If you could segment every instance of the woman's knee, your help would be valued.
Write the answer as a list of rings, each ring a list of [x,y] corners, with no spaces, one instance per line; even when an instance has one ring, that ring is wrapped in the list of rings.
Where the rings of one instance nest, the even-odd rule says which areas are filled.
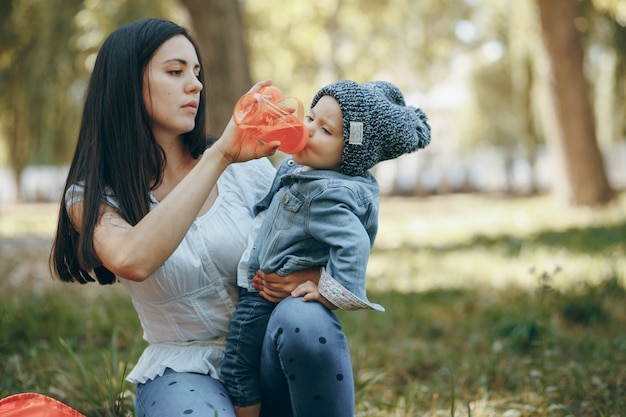
[[[307,351],[317,352],[330,346],[341,349],[347,349],[347,343],[341,324],[335,314],[319,303],[314,301],[303,302],[301,298],[289,298],[280,302],[276,307],[269,321],[266,337],[270,337],[276,344],[280,344],[284,348],[303,349]]]
[[[353,415],[354,401],[354,384],[348,344],[338,319],[333,312],[317,302],[303,302],[301,298],[288,298],[278,304],[271,317],[265,339],[263,360],[261,362],[261,370],[263,397],[278,401],[277,398],[283,398],[284,403],[294,410],[294,414],[266,410],[271,415]]]
[[[217,416],[234,417],[234,410],[231,402],[222,383],[210,376],[192,373],[177,373],[168,368],[162,377],[160,376],[146,383],[137,386],[136,410],[139,417],[170,417],[176,415],[192,414],[198,416],[212,417]]]
[[[326,326],[330,323],[335,324],[340,324],[334,313],[316,301],[302,301],[302,297],[297,298],[289,297],[277,304],[271,316],[268,328],[288,327],[293,328],[305,326],[311,327],[320,326]]]

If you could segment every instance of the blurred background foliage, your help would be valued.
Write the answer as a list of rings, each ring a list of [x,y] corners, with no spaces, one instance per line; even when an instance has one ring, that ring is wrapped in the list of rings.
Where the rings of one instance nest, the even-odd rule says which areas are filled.
[[[30,166],[67,166],[74,149],[85,88],[99,47],[110,32],[124,23],[146,17],[165,17],[193,29],[207,67],[211,130],[219,133],[236,100],[255,81],[269,77],[288,94],[308,102],[323,84],[346,77],[362,83],[371,79],[391,80],[403,90],[409,103],[425,109],[433,127],[433,143],[424,151],[375,171],[383,187],[390,172],[397,177],[419,175],[423,183],[437,179],[429,193],[482,190],[441,184],[442,172],[480,153],[477,168],[492,177],[515,171],[521,157],[530,166],[538,166],[557,123],[550,101],[551,72],[537,5],[576,5],[573,23],[584,55],[583,64],[595,133],[586,138],[602,151],[609,168],[622,173],[610,186],[626,188],[626,152],[624,115],[626,28],[626,0],[318,0],[313,2],[253,0],[0,0],[0,375],[0,398],[18,392],[38,391],[60,399],[91,416],[132,416],[133,392],[123,378],[143,349],[140,325],[123,288],[71,288],[48,280],[49,239],[56,224],[58,189],[50,195],[55,204],[3,205],[5,194],[4,171],[15,171],[15,183]],[[626,415],[624,366],[626,353],[624,289],[626,241],[625,198],[623,191],[617,204],[596,210],[562,210],[549,195],[515,199],[465,194],[424,199],[391,198],[381,205],[381,227],[368,269],[370,287],[377,301],[389,308],[385,316],[351,312],[342,316],[351,343],[357,391],[357,416],[569,416]],[[492,175],[484,149],[495,149],[505,156],[507,168]],[[49,187],[48,177],[38,176],[40,186]],[[545,191],[540,180],[529,193]],[[588,162],[584,156],[573,165],[581,168]]]
[[[164,17],[188,27],[195,33],[209,68],[210,129],[218,134],[229,116],[234,102],[255,81],[269,77],[287,93],[308,102],[322,85],[345,77],[362,83],[375,78],[395,82],[406,94],[408,103],[425,108],[433,126],[433,153],[445,147],[461,154],[488,146],[497,148],[512,160],[519,154],[533,167],[540,147],[551,137],[558,122],[550,106],[550,65],[542,39],[538,2],[551,3],[544,0],[369,0],[320,0],[315,2],[199,0],[2,0],[0,6],[0,166],[11,167],[19,188],[20,174],[28,165],[63,165],[69,163],[75,143],[84,91],[99,47],[108,34],[123,23],[145,17]],[[560,0],[557,4],[576,3],[574,23],[584,54],[584,66],[596,135],[588,140],[603,150],[624,142],[624,96],[626,84],[624,52],[626,45],[626,0]],[[600,197],[588,204],[604,203],[612,197],[609,185]],[[602,177],[603,165],[590,168]],[[583,168],[588,163],[583,159],[575,163]]]

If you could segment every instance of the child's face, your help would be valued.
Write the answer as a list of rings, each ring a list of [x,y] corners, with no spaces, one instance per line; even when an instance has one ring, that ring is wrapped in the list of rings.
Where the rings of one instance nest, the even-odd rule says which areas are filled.
[[[309,132],[309,137],[308,142],[304,149],[293,156],[295,162],[299,164],[307,166],[313,169],[339,170],[342,155],[343,145],[343,121],[341,109],[338,102],[331,96],[325,94],[317,102],[305,119],[305,124]]]

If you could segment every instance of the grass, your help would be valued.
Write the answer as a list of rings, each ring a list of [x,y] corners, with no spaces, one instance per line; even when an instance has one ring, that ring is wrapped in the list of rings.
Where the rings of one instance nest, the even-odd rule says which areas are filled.
[[[370,299],[386,306],[387,312],[339,312],[351,345],[357,392],[357,416],[482,416],[486,417],[563,416],[626,416],[626,272],[626,193],[616,205],[598,211],[560,208],[549,196],[511,200],[470,196],[435,197],[424,199],[384,199],[381,209],[381,226],[368,271]],[[18,392],[37,391],[66,402],[88,416],[132,416],[133,388],[122,380],[144,347],[136,314],[121,287],[75,286],[50,282],[45,263],[55,213],[54,206],[0,207],[0,374],[0,398]]]

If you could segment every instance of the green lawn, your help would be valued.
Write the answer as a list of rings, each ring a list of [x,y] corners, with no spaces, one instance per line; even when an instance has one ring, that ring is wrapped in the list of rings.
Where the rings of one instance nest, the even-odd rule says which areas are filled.
[[[357,389],[357,416],[409,416],[626,416],[626,193],[616,205],[599,211],[560,208],[551,197],[510,199],[458,196],[417,199],[384,199],[381,208],[381,226],[368,271],[370,298],[386,306],[386,313],[367,311],[339,313],[351,344]],[[50,281],[46,267],[47,252],[56,214],[53,206],[0,207],[0,374],[0,398],[18,392],[39,391],[70,404],[88,416],[132,416],[132,389],[122,379],[143,348],[140,326],[122,287],[74,286]]]

